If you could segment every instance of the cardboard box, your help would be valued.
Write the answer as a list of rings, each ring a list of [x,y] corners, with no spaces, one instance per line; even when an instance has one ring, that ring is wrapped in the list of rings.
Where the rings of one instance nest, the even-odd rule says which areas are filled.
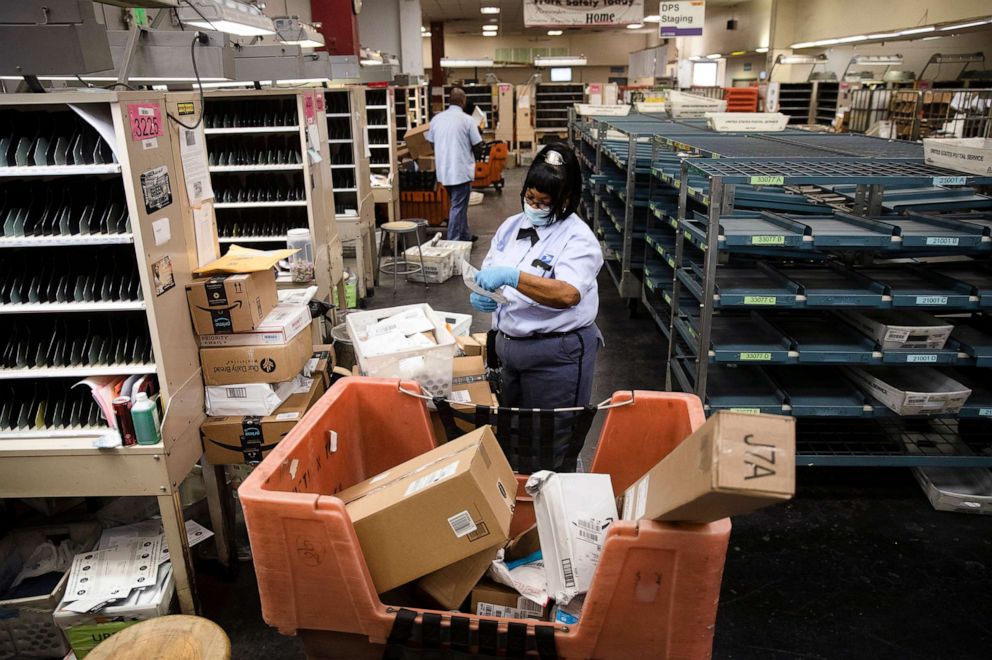
[[[531,475],[526,484],[526,490],[533,498],[549,594],[561,605],[570,602],[572,598],[588,590],[599,561],[607,529],[618,517],[611,477],[607,474],[562,474],[546,471],[540,471]]]
[[[455,251],[451,249],[428,246],[415,246],[405,250],[405,257],[407,261],[416,266],[420,266],[422,261],[423,268],[426,273],[427,282],[437,284],[445,282],[454,275]],[[424,276],[423,272],[418,271],[407,275],[407,281],[424,282]]]
[[[209,417],[200,427],[205,456],[209,462],[215,465],[248,463],[255,464],[261,461],[295,425],[326,390],[323,378],[313,378],[310,390],[305,393],[293,394],[271,415],[263,417],[247,416]]]
[[[516,479],[491,430],[483,428],[466,435],[336,494],[345,502],[377,592],[382,593],[485,550],[505,544],[515,503]]]
[[[424,576],[417,581],[418,587],[443,609],[451,610],[460,608],[474,588],[483,577],[495,558],[499,548],[496,546],[482,551]]]
[[[858,384],[892,411],[900,415],[923,415],[953,413],[958,412],[971,394],[972,390],[932,367],[917,366],[913,368],[899,367],[845,368],[845,372]]]
[[[423,156],[416,159],[419,171],[431,172],[435,171],[436,167],[435,156]]]
[[[519,594],[516,590],[489,580],[482,580],[471,592],[470,613],[480,616],[489,616],[518,619],[545,619],[545,609],[531,600]]]
[[[954,139],[944,138],[939,139],[927,138],[923,140],[926,163],[973,175],[984,176],[992,176],[992,139],[988,138],[975,137]]]
[[[312,319],[308,305],[289,303],[278,303],[265,317],[254,330],[229,334],[212,334],[199,336],[199,347],[242,346],[275,345],[287,343],[297,335],[310,327]]]
[[[196,279],[186,285],[187,298],[194,330],[198,335],[216,335],[255,331],[277,304],[276,282],[274,271],[267,270],[258,272],[216,276]]]
[[[891,349],[912,348],[939,350],[943,348],[953,329],[952,325],[924,312],[912,310],[867,310],[865,311],[846,311],[838,313],[845,321],[864,334],[878,341],[883,350]]]
[[[435,314],[439,316],[448,328],[451,334],[456,337],[469,335],[473,318],[470,314],[465,314],[436,310]]]
[[[473,336],[457,336],[456,334],[455,338],[461,352],[466,356],[477,356],[481,358],[484,346],[479,343]]]
[[[472,356],[457,357],[453,359],[452,376],[452,381],[453,385],[462,385],[485,380],[485,374],[486,370],[485,365],[480,355]]]
[[[232,385],[205,387],[205,400],[206,414],[213,417],[232,416],[263,416],[270,415],[294,393],[309,392],[312,380],[299,375],[293,379],[277,383],[244,383]]]
[[[775,415],[736,413],[722,411],[715,414],[646,474],[625,491],[622,520],[646,519],[705,523],[748,512],[792,497],[795,489],[795,418]]]
[[[205,385],[230,385],[242,383],[273,383],[292,379],[301,372],[312,354],[312,341],[310,333],[302,332],[285,344],[279,345],[241,346],[206,348],[201,348],[199,352]]]
[[[427,140],[427,133],[429,129],[429,122],[417,126],[409,129],[405,133],[403,138],[411,157],[416,160],[434,155],[432,143]]]

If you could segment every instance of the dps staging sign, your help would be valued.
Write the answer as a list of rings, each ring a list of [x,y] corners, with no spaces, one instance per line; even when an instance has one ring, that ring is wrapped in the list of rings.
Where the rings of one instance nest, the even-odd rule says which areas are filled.
[[[523,0],[525,27],[585,27],[624,25],[641,22],[644,16],[644,0]]]
[[[701,0],[692,0],[690,1],[668,2],[663,1],[659,3],[660,29],[660,37],[675,37],[702,36],[705,16],[705,2]]]

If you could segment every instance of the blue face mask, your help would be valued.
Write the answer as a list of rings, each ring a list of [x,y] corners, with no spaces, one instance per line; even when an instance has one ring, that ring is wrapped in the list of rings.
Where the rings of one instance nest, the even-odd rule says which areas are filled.
[[[523,212],[534,227],[542,227],[547,225],[551,222],[552,216],[552,212],[550,209],[544,210],[536,209],[532,207],[525,201],[522,202]]]

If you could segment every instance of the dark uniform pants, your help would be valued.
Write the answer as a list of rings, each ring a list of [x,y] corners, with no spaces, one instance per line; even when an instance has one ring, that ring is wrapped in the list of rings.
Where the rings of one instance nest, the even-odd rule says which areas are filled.
[[[602,337],[597,325],[592,325],[561,336],[515,339],[498,332],[496,340],[497,354],[502,364],[502,406],[549,409],[585,406],[590,402],[596,357]]]

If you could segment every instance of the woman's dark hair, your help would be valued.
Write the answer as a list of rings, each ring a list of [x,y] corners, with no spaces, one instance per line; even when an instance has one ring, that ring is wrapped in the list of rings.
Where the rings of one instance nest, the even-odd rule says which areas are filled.
[[[537,154],[526,175],[520,195],[523,201],[528,189],[532,188],[551,197],[552,222],[563,220],[575,212],[579,204],[582,184],[581,175],[578,161],[572,149],[563,143],[553,143],[546,146]]]

